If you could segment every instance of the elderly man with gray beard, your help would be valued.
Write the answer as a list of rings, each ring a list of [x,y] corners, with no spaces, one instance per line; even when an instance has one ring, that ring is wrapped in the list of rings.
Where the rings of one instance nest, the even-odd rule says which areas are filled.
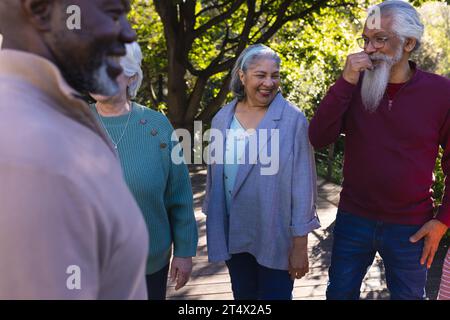
[[[107,137],[80,96],[89,92],[105,95],[115,94],[119,89],[116,77],[123,72],[118,59],[125,54],[125,44],[133,42],[136,36],[126,18],[131,6],[127,0],[0,0],[0,30],[4,36],[0,55],[0,299],[146,299],[145,267],[148,249],[148,233],[144,220],[137,204],[124,181],[120,164]],[[82,15],[80,29],[67,28],[68,8],[77,6]]]
[[[341,133],[345,135],[344,181],[334,229],[334,239],[327,291],[327,299],[359,299],[361,283],[377,252],[382,256],[385,268],[387,285],[392,299],[424,299],[427,274],[441,239],[450,224],[449,178],[446,185],[441,207],[434,209],[432,196],[433,172],[439,148],[443,148],[442,167],[446,177],[450,170],[450,117],[450,80],[421,70],[409,58],[412,52],[418,48],[424,29],[417,12],[411,5],[402,1],[386,1],[369,10],[376,14],[368,18],[362,36],[358,41],[364,52],[349,55],[342,75],[325,96],[310,124],[309,133],[311,142],[315,148],[322,148],[336,141]],[[379,25],[370,23],[378,18]]]

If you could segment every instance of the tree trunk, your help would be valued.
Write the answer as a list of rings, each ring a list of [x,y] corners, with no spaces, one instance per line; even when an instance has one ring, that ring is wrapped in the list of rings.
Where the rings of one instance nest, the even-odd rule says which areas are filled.
[[[174,44],[173,47],[168,45],[169,49],[168,78],[168,94],[167,98],[168,110],[168,116],[175,128],[183,127],[185,120],[184,118],[188,99],[187,96],[187,87],[185,79],[186,69],[182,63],[182,58],[178,56],[180,51],[179,45]]]

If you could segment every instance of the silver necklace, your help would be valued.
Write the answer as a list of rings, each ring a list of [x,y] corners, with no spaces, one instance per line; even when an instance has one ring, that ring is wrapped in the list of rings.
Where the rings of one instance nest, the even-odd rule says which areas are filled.
[[[133,111],[132,104],[130,104],[130,110],[126,124],[117,142],[115,142],[113,138],[111,136],[102,119],[102,117],[99,112],[97,112],[99,117],[99,119],[103,127],[112,143],[113,143],[115,150],[117,150],[118,146],[122,139],[127,129],[131,115]]]

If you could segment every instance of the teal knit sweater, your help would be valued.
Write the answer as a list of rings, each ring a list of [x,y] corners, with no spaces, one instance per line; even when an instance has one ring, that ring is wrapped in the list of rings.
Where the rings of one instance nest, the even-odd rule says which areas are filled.
[[[131,115],[127,114],[115,117],[101,117],[102,122],[113,142],[118,143],[129,117],[128,126],[117,148],[125,179],[143,214],[148,228],[150,238],[149,253],[147,263],[147,274],[151,274],[160,270],[170,262],[173,242],[173,255],[179,257],[191,257],[196,255],[196,251],[198,239],[197,226],[193,209],[193,196],[188,172],[186,164],[176,165],[171,160],[171,153],[174,142],[170,142],[173,129],[169,121],[163,114],[137,104],[133,102]],[[99,116],[94,106],[90,106],[98,118]]]

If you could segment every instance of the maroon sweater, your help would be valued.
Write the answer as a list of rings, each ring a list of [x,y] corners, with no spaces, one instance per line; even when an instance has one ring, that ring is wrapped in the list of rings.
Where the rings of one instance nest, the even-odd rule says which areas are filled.
[[[356,86],[347,82],[341,77],[329,90],[311,121],[309,131],[310,141],[315,148],[322,148],[336,141],[341,133],[345,134],[344,180],[339,205],[340,209],[354,214],[389,223],[420,225],[431,219],[434,212],[432,195],[433,173],[439,145],[444,149],[442,164],[444,174],[448,176],[450,169],[450,79],[422,71],[416,68],[415,63],[410,63],[415,72],[413,77],[396,93],[389,109],[387,94],[376,111],[372,113],[365,110],[361,100],[360,90],[361,82]],[[444,196],[436,218],[450,227],[450,179],[446,179]]]

